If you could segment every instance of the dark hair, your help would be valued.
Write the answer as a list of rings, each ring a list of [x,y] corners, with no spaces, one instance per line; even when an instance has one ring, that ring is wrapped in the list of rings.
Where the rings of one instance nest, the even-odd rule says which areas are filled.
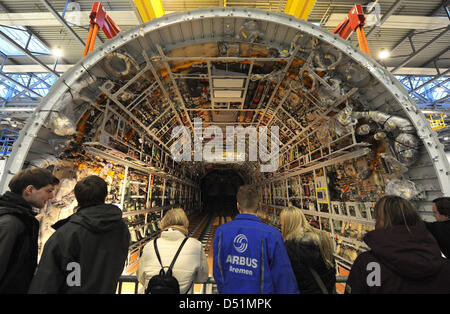
[[[21,195],[26,187],[30,185],[34,186],[36,189],[40,189],[48,185],[58,185],[59,181],[50,171],[42,168],[28,168],[14,175],[8,185],[10,189],[13,193]]]
[[[251,185],[244,185],[239,188],[237,195],[237,203],[238,201],[241,209],[241,210],[255,212],[257,209],[258,204],[259,200],[259,195],[255,187]]]
[[[374,214],[376,222],[376,229],[387,229],[391,227],[399,225],[403,225],[407,228],[414,226],[422,226],[423,222],[419,214],[414,206],[409,201],[398,196],[383,196],[376,204],[374,210]]]
[[[75,185],[74,190],[75,196],[77,200],[79,207],[85,207],[102,204],[104,203],[108,192],[107,184],[104,179],[98,176],[92,175],[84,178]]]
[[[439,197],[441,198],[434,199],[433,202],[434,203],[436,204],[437,211],[442,215],[444,215],[450,217],[450,197]]]

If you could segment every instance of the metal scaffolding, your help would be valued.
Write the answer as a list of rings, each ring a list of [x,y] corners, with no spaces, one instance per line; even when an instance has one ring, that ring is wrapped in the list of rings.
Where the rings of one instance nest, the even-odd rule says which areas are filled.
[[[449,96],[450,88],[450,77],[441,75],[434,77],[426,76],[396,75],[396,77],[404,86],[421,109],[430,110],[434,110],[439,109],[447,112],[450,108],[450,100]]]

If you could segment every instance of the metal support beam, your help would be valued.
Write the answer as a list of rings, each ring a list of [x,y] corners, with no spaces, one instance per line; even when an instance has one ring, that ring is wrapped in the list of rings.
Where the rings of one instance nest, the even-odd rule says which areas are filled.
[[[373,26],[366,35],[366,39],[370,38],[374,33],[376,29],[377,29],[382,25],[383,25],[386,20],[397,10],[404,0],[397,0],[391,7],[383,16],[380,21],[380,25],[378,26]]]
[[[193,126],[193,124],[190,118],[189,114],[186,110],[186,108],[185,103],[177,84],[173,76],[173,74],[170,66],[168,62],[167,61],[163,61],[163,63],[167,71],[172,84],[178,97],[184,114],[185,114],[190,126],[191,126],[192,132],[194,131]],[[157,49],[163,60],[165,56],[162,49],[159,45],[157,45]],[[183,124],[183,122],[178,113],[175,109],[177,107],[173,106],[176,115],[180,123]],[[172,105],[172,100],[171,102],[168,92],[166,95],[168,100],[170,100],[170,104]],[[163,91],[165,90],[164,88]]]
[[[40,60],[36,57],[32,55],[30,51],[24,48],[0,30],[0,36],[6,40],[9,43],[26,55],[45,69],[45,72],[49,72],[54,74],[55,76],[59,77],[59,74],[53,70]]]
[[[399,65],[394,68],[391,72],[393,73],[400,68],[407,64],[415,58],[422,54],[425,49],[426,49],[436,41],[450,30],[450,25],[449,25],[442,31],[427,43],[422,46],[419,50],[415,51],[406,59]]]
[[[34,90],[35,87],[40,84],[44,84],[46,87],[48,92],[49,89],[50,91],[51,86],[44,80],[48,78],[49,77],[42,79],[30,73],[29,76],[30,82],[32,78],[38,80],[33,84],[30,86],[26,86],[30,89]],[[16,94],[15,94],[13,98],[9,99],[9,101],[13,101],[14,99],[18,99],[22,98],[18,96],[20,96],[26,92],[26,90],[24,90],[20,92]],[[47,76],[48,76],[52,74],[47,74]]]
[[[448,5],[448,0],[445,0],[444,5],[443,3],[444,9],[449,20],[450,20],[450,9],[448,8],[449,4]]]
[[[275,96],[279,91],[279,88],[281,84],[286,77],[286,75],[300,48],[300,45],[297,45],[293,51],[286,65],[282,71],[280,75],[280,77],[272,93],[270,98],[267,103],[266,107],[257,125],[259,127],[261,123],[263,121],[268,109],[269,109],[273,100]],[[305,64],[307,64],[310,58],[312,58],[312,54],[310,54],[310,56]],[[302,72],[303,68],[303,66],[301,70]],[[256,116],[255,114],[254,119]],[[253,119],[252,122],[254,121]]]
[[[431,104],[432,105],[434,106],[435,104],[445,102],[450,100],[450,95],[448,95],[440,99],[438,99]]]
[[[415,29],[413,29],[404,37],[391,49],[390,50],[391,54],[397,49],[401,46],[401,44],[409,38],[415,35]],[[431,18],[433,16],[440,11],[441,7],[447,5],[444,3],[440,5],[430,14]],[[445,2],[447,2],[446,0]]]
[[[450,73],[450,69],[447,69],[444,73],[434,76],[434,77],[425,83],[417,87],[410,91],[409,92],[410,94],[415,92],[424,87],[434,82],[443,76],[447,75],[446,74]]]
[[[139,23],[139,24],[143,24],[145,22],[142,19],[138,9],[135,2],[133,1],[135,0],[129,0],[130,6],[132,7],[137,19],[138,19]]]
[[[162,16],[165,14],[161,0],[134,0],[134,3],[137,10],[139,14],[140,20],[141,20],[145,23],[154,18],[157,18]]]
[[[69,32],[83,47],[85,47],[85,43],[67,23],[52,6],[47,0],[41,0],[41,1],[44,5],[55,17]]]
[[[286,13],[292,15],[297,18],[307,20],[316,2],[316,0],[288,0],[284,11]]]
[[[37,39],[42,43],[49,49],[51,48],[49,43],[47,42],[38,35],[34,30],[29,27],[25,26],[21,26],[24,30]],[[5,13],[9,14],[13,14],[6,6],[1,3],[0,4],[0,9],[4,11]],[[68,63],[67,61],[62,58],[60,59],[64,61],[64,63]],[[67,3],[66,4],[67,6]]]
[[[18,82],[14,80],[8,76],[0,72],[0,77],[11,82],[12,83],[24,89],[33,94],[37,95],[38,99],[39,98],[43,97],[37,93],[29,88]]]
[[[44,72],[40,66],[39,65],[31,64],[5,64],[3,67],[2,71],[5,73],[40,73]],[[55,71],[59,73],[64,72],[65,72],[70,69],[73,65],[74,64],[58,64],[54,70]],[[48,67],[54,66],[51,64],[47,64]],[[9,61],[13,58],[9,57]]]
[[[423,68],[427,66],[428,64],[433,63],[433,64],[435,67],[438,74],[440,73],[440,71],[437,64],[437,61],[450,50],[450,47],[448,47],[445,49],[435,57],[432,59],[421,65],[421,68]]]
[[[35,112],[33,111],[37,108],[29,107],[1,107],[0,110],[0,112]]]

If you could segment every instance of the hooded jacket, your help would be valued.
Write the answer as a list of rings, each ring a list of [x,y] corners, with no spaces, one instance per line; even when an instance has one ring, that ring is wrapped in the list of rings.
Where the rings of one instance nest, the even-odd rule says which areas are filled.
[[[359,255],[352,266],[347,282],[346,293],[450,293],[450,261],[442,257],[437,242],[424,226],[416,227],[409,227],[410,231],[404,226],[395,226],[388,229],[379,229],[369,232],[365,235],[364,240],[371,249]]]
[[[318,244],[306,233],[303,238],[294,240],[289,240],[285,242],[286,249],[296,278],[300,293],[305,294],[322,294],[323,292],[311,273],[310,268],[316,271],[319,276],[322,280],[329,293],[333,293],[336,282],[336,272],[335,267],[327,267],[324,261]]]
[[[426,227],[430,231],[437,241],[443,254],[448,258],[450,258],[450,220],[445,220],[447,221],[438,222],[440,221],[432,222],[425,222]]]
[[[101,204],[94,206],[80,208],[76,213],[65,219],[58,222],[52,226],[56,230],[46,243],[37,270],[30,287],[29,293],[115,293],[118,280],[123,270],[128,253],[130,235],[127,227],[122,220],[122,212],[117,206],[109,204]]]
[[[31,206],[19,195],[12,192],[7,192],[0,197],[0,294],[9,293],[25,293],[27,292],[37,264],[39,223],[35,217],[36,215]]]
[[[183,247],[173,267],[173,275],[179,283],[180,289],[180,294],[193,293],[193,283],[202,283],[207,281],[209,273],[209,268],[204,250],[201,242],[193,238],[189,238]],[[153,240],[146,244],[139,262],[137,273],[137,277],[140,283],[146,288],[150,279],[154,276],[160,274],[161,266],[155,252]],[[163,231],[157,241],[158,250],[161,258],[162,263],[165,267],[170,265],[181,243],[185,237],[181,232],[175,229],[169,228]]]
[[[219,293],[224,294],[294,294],[299,293],[297,283],[280,232],[276,229],[261,222],[254,214],[238,214],[234,220],[218,227],[215,234],[214,243],[213,272]]]

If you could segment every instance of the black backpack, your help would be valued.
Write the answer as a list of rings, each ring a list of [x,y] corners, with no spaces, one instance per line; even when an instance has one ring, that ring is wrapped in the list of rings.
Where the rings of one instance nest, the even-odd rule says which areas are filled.
[[[166,272],[165,273],[164,268],[168,266],[163,266],[161,260],[159,252],[157,246],[157,239],[155,238],[154,242],[154,246],[157,257],[162,267],[159,274],[154,276],[150,279],[146,290],[146,294],[180,294],[180,290],[178,281],[172,274],[172,269],[179,254],[181,250],[188,238],[187,236],[181,244],[172,261]]]

